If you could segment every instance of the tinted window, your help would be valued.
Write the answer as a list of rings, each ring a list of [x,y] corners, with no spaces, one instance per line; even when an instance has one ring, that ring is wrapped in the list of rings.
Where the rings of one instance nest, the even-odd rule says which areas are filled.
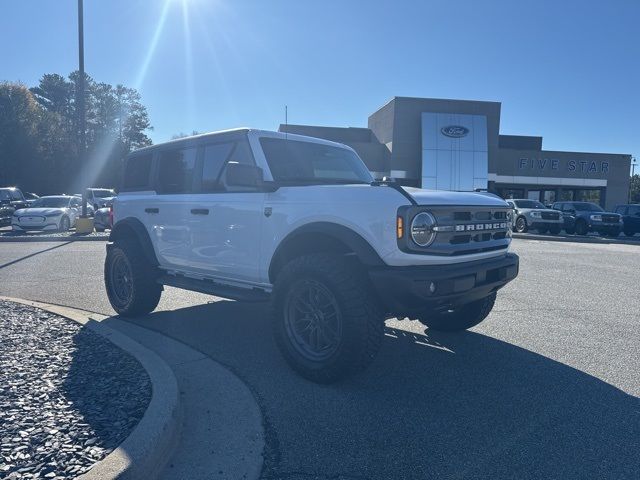
[[[158,178],[157,193],[168,194],[189,193],[191,190],[197,150],[196,148],[190,148],[186,149],[174,149],[161,151],[158,156]]]
[[[574,207],[576,211],[603,211],[603,210],[600,206],[590,202],[574,202],[573,205],[573,209]]]
[[[201,188],[203,192],[209,192],[219,190],[219,179],[221,171],[235,144],[230,142],[229,143],[225,143],[206,145],[204,149],[202,179],[202,186]]]
[[[615,210],[615,213],[621,214],[625,214],[626,207],[624,206],[617,206]]]
[[[77,207],[81,205],[81,199],[77,198],[72,198],[70,202],[70,205],[73,207]]]
[[[236,162],[240,164],[254,165],[255,164],[251,150],[248,141],[244,140],[234,143],[234,147],[226,161],[225,165],[231,162]],[[220,182],[224,189],[228,189],[226,182],[226,172],[224,168],[220,177]],[[242,191],[246,189],[233,187],[233,191]]]
[[[23,200],[23,198],[21,194],[18,190],[10,190],[10,194],[13,200],[17,201],[22,200]]]
[[[11,200],[11,197],[8,190],[0,190],[0,200],[4,200],[6,201]]]
[[[537,201],[533,200],[519,200],[514,202],[517,206],[518,208],[529,209],[545,209],[546,207],[541,203]]]
[[[276,138],[261,138],[260,141],[274,180],[283,183],[315,183],[319,184],[344,183],[370,183],[373,179],[362,161],[354,152],[348,149],[318,143],[288,140]]]
[[[144,155],[139,155],[128,158],[125,169],[123,187],[127,190],[140,190],[148,188],[152,159],[152,154],[148,154]]]
[[[628,215],[636,216],[640,216],[640,205],[636,205],[634,206],[629,206],[628,209]]]
[[[33,208],[65,208],[69,206],[70,201],[70,197],[41,197],[35,201],[32,205]]]

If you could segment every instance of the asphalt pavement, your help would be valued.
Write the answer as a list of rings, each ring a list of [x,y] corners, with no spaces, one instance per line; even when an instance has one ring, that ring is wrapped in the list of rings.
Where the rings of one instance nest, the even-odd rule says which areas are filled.
[[[640,466],[640,246],[629,245],[574,243],[515,240],[513,250],[521,256],[520,276],[499,293],[496,307],[484,323],[466,333],[433,334],[413,320],[389,320],[380,355],[364,374],[338,385],[320,386],[301,379],[287,367],[272,342],[263,305],[234,302],[170,288],[166,289],[158,311],[134,322],[183,341],[229,367],[251,388],[262,409],[268,438],[263,477],[272,479],[525,478],[638,478]],[[14,243],[0,244],[0,294],[66,305],[112,315],[102,284],[104,243],[79,243],[65,244]]]

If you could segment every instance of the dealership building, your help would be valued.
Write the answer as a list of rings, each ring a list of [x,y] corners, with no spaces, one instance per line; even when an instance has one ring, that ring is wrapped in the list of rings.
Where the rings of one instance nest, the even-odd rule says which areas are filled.
[[[610,154],[543,150],[541,136],[500,135],[500,119],[501,103],[494,102],[400,97],[395,97],[368,117],[368,128],[311,126],[307,125],[280,125],[280,131],[327,139],[351,146],[365,162],[375,177],[394,177],[400,184],[431,189],[462,191],[487,190],[506,198],[527,198],[539,200],[546,204],[562,200],[576,200],[593,201],[608,209],[627,201],[631,156],[626,154]]]

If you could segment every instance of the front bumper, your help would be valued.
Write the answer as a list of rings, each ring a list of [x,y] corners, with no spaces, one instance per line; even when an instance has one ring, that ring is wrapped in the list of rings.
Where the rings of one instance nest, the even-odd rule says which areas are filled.
[[[487,296],[501,288],[518,275],[519,265],[519,257],[511,252],[502,256],[490,259],[456,264],[402,267],[372,267],[369,271],[369,277],[387,313],[397,316],[409,316],[420,313],[426,309],[444,309],[454,306],[462,305]],[[432,283],[434,288],[430,289]]]

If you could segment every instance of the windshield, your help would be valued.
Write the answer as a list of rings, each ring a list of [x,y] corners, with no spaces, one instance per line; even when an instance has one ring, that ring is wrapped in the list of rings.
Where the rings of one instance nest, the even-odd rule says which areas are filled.
[[[36,200],[32,203],[32,208],[64,208],[69,206],[69,197],[43,197]]]
[[[575,202],[574,204],[573,202],[574,209],[577,211],[604,211],[599,205],[589,202]]]
[[[532,200],[519,200],[514,202],[518,208],[527,209],[546,209],[546,207],[540,202]]]
[[[310,142],[263,137],[260,142],[275,182],[294,184],[312,183],[317,184],[341,184],[370,183],[374,180],[361,159],[352,150],[323,144]]]
[[[94,189],[93,192],[94,196],[97,197],[102,198],[111,197],[115,196],[115,192],[114,190],[106,189]]]

